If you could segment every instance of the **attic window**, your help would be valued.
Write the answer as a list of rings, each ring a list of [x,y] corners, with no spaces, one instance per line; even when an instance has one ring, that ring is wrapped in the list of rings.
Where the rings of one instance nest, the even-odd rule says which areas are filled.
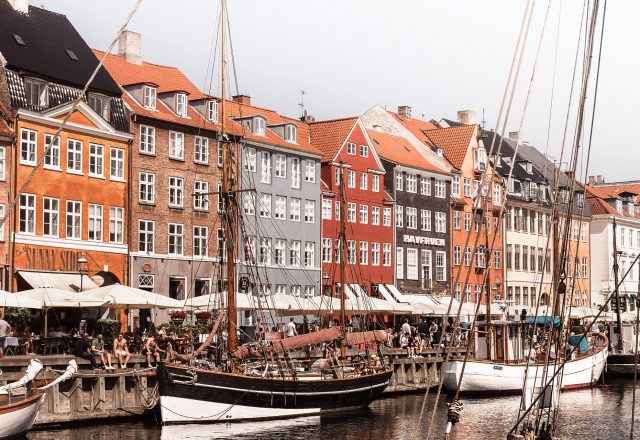
[[[110,111],[110,99],[106,96],[93,93],[88,93],[88,100],[89,106],[105,120],[109,121]]]
[[[186,94],[182,93],[178,93],[176,96],[176,112],[179,116],[186,117],[187,115],[187,98]]]
[[[253,130],[252,130],[255,135],[265,136],[265,134],[266,122],[264,118],[260,117],[254,117],[253,120]]]
[[[17,44],[18,44],[22,46],[26,46],[26,44],[20,35],[16,34],[14,34],[12,35]]]
[[[289,142],[290,143],[297,143],[297,128],[295,125],[291,124],[287,124],[285,127],[285,141]]]
[[[144,107],[156,110],[156,89],[153,87],[145,85],[143,88],[143,103]]]
[[[25,78],[24,81],[25,96],[28,104],[33,106],[44,107],[48,106],[48,92],[47,83],[42,81],[31,78]]]
[[[218,122],[218,102],[214,100],[211,100],[207,102],[207,119],[212,122]]]
[[[72,61],[77,61],[79,60],[77,56],[72,50],[66,49],[66,52],[70,59],[74,60]]]

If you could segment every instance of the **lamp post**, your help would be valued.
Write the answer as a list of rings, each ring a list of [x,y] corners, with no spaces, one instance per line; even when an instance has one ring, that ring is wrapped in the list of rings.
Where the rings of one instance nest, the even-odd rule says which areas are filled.
[[[88,262],[88,261],[84,255],[83,253],[77,261],[77,263],[79,268],[80,278],[80,292],[84,291],[83,290],[83,278],[85,273],[87,273],[86,266]]]

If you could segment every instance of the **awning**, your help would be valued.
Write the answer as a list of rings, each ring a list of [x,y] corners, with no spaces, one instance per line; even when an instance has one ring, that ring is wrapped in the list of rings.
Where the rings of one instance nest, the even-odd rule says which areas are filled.
[[[23,270],[19,270],[18,273],[32,288],[50,287],[73,292],[79,292],[81,284],[83,291],[97,288],[98,287],[86,274],[58,272],[47,272]]]

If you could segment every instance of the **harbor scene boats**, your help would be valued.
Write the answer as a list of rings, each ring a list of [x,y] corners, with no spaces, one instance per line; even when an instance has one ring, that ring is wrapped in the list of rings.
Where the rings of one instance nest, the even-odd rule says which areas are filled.
[[[329,10],[336,24],[346,17],[354,31],[379,20],[346,4],[307,5],[317,11],[301,20],[296,7],[275,1],[266,9],[226,0],[186,5],[152,3],[139,0],[97,6],[97,11],[52,0],[39,6],[24,0],[0,0],[0,255],[0,372],[0,438],[106,437],[180,439],[249,438],[291,439],[410,438],[539,440],[635,438],[640,333],[640,183],[633,168],[619,167],[620,157],[636,160],[623,131],[611,130],[610,114],[633,100],[634,86],[624,99],[615,98],[611,67],[630,62],[619,58],[623,9],[602,0],[576,2],[527,0],[501,8],[470,3],[460,10],[448,6],[429,16],[425,4],[373,5],[401,23],[439,14],[455,27],[420,26],[399,42],[379,34],[366,37],[397,73],[387,78],[367,46],[361,49],[371,68],[343,93],[356,64],[353,57],[346,68],[334,40],[344,31],[315,28]],[[492,55],[483,76],[458,78],[446,47],[419,41],[477,44],[468,38],[472,16],[489,25],[488,42],[497,35],[512,48],[472,49]],[[433,78],[452,68],[451,78],[424,82],[403,73],[413,69],[406,48],[440,65]],[[276,48],[286,46],[282,31],[295,24],[307,23],[308,47],[275,58]],[[179,20],[187,14],[201,26],[189,26],[179,37],[148,28],[158,15]],[[463,91],[470,107],[450,113],[458,97],[441,97],[438,89]],[[292,105],[285,90],[303,78],[303,86]],[[306,61],[312,48],[323,51],[321,67]],[[261,37],[255,17],[275,24]],[[106,20],[88,27],[86,18],[97,12]],[[408,102],[427,107],[419,117]],[[284,65],[300,69],[294,81]],[[263,59],[265,43],[273,57]]]

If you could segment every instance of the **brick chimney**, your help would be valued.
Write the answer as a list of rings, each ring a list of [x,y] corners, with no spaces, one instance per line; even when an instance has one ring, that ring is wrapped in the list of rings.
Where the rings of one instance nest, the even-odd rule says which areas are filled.
[[[508,137],[510,140],[517,141],[519,136],[519,131],[510,131],[508,135]]]
[[[303,115],[300,119],[301,121],[306,123],[310,123],[315,121],[315,117],[311,115],[308,114],[306,110],[304,110],[304,114]]]
[[[251,98],[249,95],[243,94],[239,94],[241,95],[236,95],[232,97],[232,100],[240,104],[247,105],[251,105]]]
[[[28,4],[28,0],[8,0],[9,4],[18,12],[27,14],[29,5]]]
[[[134,31],[124,30],[121,34],[118,41],[119,45],[118,55],[122,56],[126,61],[134,64],[141,65],[142,61],[140,54],[141,34]]]
[[[411,106],[402,105],[404,106],[398,106],[398,114],[404,118],[408,120],[411,120]]]
[[[469,110],[460,110],[458,111],[457,112],[457,119],[459,123],[471,125],[476,123],[476,116],[475,111]]]

